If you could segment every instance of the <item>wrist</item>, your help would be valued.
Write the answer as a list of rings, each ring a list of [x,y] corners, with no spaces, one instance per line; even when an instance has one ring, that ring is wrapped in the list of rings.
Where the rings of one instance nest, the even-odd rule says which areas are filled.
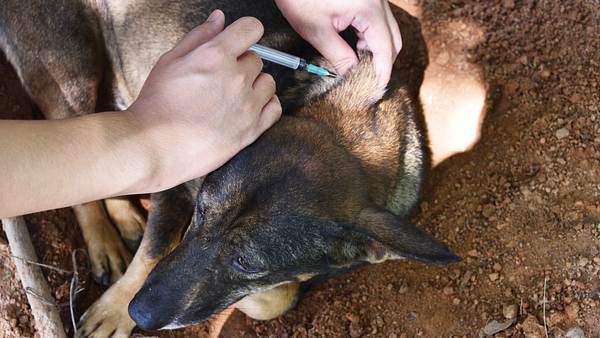
[[[122,125],[127,136],[128,134],[129,159],[123,159],[126,161],[133,161],[137,164],[133,165],[135,173],[131,173],[132,180],[130,185],[127,189],[126,194],[130,194],[154,192],[165,189],[163,182],[161,173],[165,172],[163,150],[156,137],[154,137],[152,129],[140,116],[140,114],[129,108],[119,113],[123,119]]]

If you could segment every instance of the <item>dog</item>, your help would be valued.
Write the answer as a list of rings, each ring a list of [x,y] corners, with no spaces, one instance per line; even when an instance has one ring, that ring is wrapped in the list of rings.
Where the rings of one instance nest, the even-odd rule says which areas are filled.
[[[254,142],[215,172],[152,196],[147,223],[126,198],[94,202],[74,207],[90,252],[94,274],[101,282],[115,282],[79,319],[78,336],[128,336],[136,325],[144,329],[173,329],[206,320],[232,304],[252,318],[266,320],[282,315],[297,303],[303,285],[312,279],[330,276],[364,265],[405,258],[431,263],[449,263],[459,259],[448,247],[412,225],[408,219],[417,201],[429,162],[428,149],[413,80],[395,74],[386,92],[378,87],[370,55],[361,52],[360,63],[343,76],[334,79],[314,77],[266,64],[264,69],[275,77],[284,110],[281,120]],[[124,109],[133,102],[153,64],[187,32],[204,21],[212,9],[221,8],[229,23],[242,16],[254,16],[266,25],[261,43],[328,66],[309,45],[296,35],[271,1],[189,0],[175,2],[157,1],[83,0],[28,1],[6,0],[0,8],[0,46],[19,75],[24,87],[47,118],[61,118],[91,113],[104,109]],[[140,244],[124,275],[123,268],[129,261],[124,244],[111,226],[113,221],[132,248]]]

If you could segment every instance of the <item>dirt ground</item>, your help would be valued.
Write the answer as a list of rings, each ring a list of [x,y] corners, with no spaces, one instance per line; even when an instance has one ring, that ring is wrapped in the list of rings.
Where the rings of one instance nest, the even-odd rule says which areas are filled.
[[[565,1],[529,0],[475,1],[426,1],[396,0],[398,4],[420,19],[430,61],[421,95],[427,109],[427,87],[438,92],[445,106],[467,112],[477,110],[481,102],[486,113],[479,143],[470,151],[447,160],[433,170],[414,220],[431,234],[446,241],[464,260],[444,267],[399,261],[372,266],[314,285],[296,308],[282,317],[268,322],[253,321],[236,311],[225,324],[221,337],[479,337],[481,329],[494,320],[509,327],[493,337],[545,337],[545,326],[550,337],[600,337],[600,3],[596,0]],[[31,215],[26,217],[42,262],[70,269],[70,251],[84,246],[72,212],[65,209]],[[0,337],[34,336],[31,313],[0,234]],[[11,68],[0,60],[0,111],[3,117],[30,118],[37,115],[21,89]],[[80,273],[86,276],[77,309],[80,313],[102,292],[94,283],[82,263]],[[59,303],[66,302],[70,276],[48,271],[47,275]],[[159,334],[164,337],[208,336],[209,325],[201,324],[192,328]],[[62,307],[66,324],[68,307]]]

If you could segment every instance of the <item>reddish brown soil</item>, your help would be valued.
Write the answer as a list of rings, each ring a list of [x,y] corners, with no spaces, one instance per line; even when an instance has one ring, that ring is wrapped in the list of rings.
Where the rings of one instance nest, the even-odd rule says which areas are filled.
[[[480,329],[492,320],[504,321],[503,309],[517,304],[517,322],[494,337],[544,337],[544,318],[551,337],[563,337],[570,328],[579,327],[590,337],[600,337],[600,6],[597,0],[563,1],[510,0],[496,1],[425,1],[395,0],[420,18],[429,53],[430,69],[456,74],[458,80],[472,73],[486,91],[486,113],[480,142],[470,151],[444,162],[433,171],[415,220],[423,228],[449,244],[465,260],[448,266],[433,266],[401,261],[372,266],[315,285],[305,296],[296,309],[277,319],[266,322],[251,321],[237,311],[224,326],[222,337],[477,337]],[[70,269],[70,251],[83,245],[71,211],[64,209],[27,217],[42,262]],[[0,237],[0,336],[33,336],[32,319],[6,248]],[[6,62],[0,62],[0,111],[4,117],[29,118],[32,109]],[[67,300],[66,284],[70,277],[49,271],[48,278],[60,304]],[[80,270],[87,277],[78,310],[82,311],[100,292],[82,266]],[[205,324],[198,327],[162,334],[169,337],[204,336],[209,331]],[[442,82],[450,91],[460,83]],[[544,317],[544,279],[547,285]]]

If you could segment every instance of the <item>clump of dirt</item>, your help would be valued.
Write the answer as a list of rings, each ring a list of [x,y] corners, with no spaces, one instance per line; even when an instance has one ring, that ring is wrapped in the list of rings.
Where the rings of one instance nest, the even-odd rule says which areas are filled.
[[[551,337],[575,337],[583,331],[587,337],[600,337],[600,114],[600,6],[596,0],[555,1],[507,0],[490,2],[397,0],[393,2],[419,16],[428,50],[430,67],[457,74],[476,73],[486,91],[486,111],[480,142],[469,152],[453,157],[433,170],[415,218],[416,223],[438,238],[445,240],[464,260],[444,267],[404,261],[395,261],[367,267],[314,285],[306,294],[296,309],[277,319],[265,322],[252,321],[236,311],[224,326],[222,337],[476,337],[490,322],[508,323],[508,328],[496,333],[493,337],[544,337],[546,329]],[[69,209],[34,214],[27,218],[41,261],[71,270],[70,255],[74,249],[83,247],[81,236]],[[5,336],[34,336],[32,319],[6,248],[0,239],[0,328]],[[0,62],[0,72],[8,75],[0,81],[0,112],[7,112],[12,117],[27,118],[31,108],[6,62]],[[59,303],[67,301],[65,285],[71,277],[48,271],[48,277]],[[88,275],[77,310],[81,313],[100,292]],[[205,324],[197,327],[160,334],[168,337],[205,336],[210,332]]]

